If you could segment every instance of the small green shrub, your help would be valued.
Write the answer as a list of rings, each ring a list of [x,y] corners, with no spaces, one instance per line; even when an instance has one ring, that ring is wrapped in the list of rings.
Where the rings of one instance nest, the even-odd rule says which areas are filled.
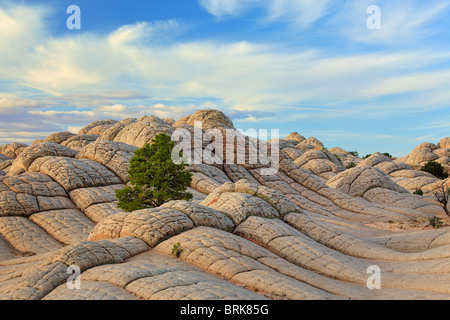
[[[371,155],[372,157],[372,154],[369,154],[365,155],[363,159],[366,159],[370,157]]]
[[[382,153],[382,154],[391,159],[394,157],[388,153]]]
[[[342,163],[342,161],[340,157],[336,154],[332,154],[337,158],[338,161]]]
[[[348,163],[346,166],[346,168],[349,169],[353,168],[357,166],[356,163],[352,162]]]
[[[349,151],[349,153],[356,157],[358,157],[359,153],[356,151]]]
[[[418,189],[414,191],[413,194],[419,195],[423,196],[424,194],[422,190],[420,189]]]
[[[430,173],[436,177],[440,179],[445,179],[449,177],[449,174],[444,171],[444,167],[439,163],[434,161],[430,161],[424,165],[420,170],[426,172]]]
[[[436,229],[438,229],[442,227],[442,219],[439,218],[435,216],[429,218],[429,222],[432,227]]]
[[[171,254],[177,258],[179,258],[181,253],[183,250],[182,246],[181,246],[180,242],[178,242],[173,245]]]

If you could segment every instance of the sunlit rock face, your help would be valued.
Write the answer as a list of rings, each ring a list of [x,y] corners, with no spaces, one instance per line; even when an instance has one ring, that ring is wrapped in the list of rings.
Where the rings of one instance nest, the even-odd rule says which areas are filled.
[[[425,143],[416,148],[405,158],[393,160],[377,152],[365,160],[338,147],[327,149],[324,143],[312,137],[307,138],[296,132],[275,141],[270,150],[279,153],[278,170],[269,175],[262,173],[263,163],[192,163],[186,168],[194,175],[189,190],[194,196],[192,201],[170,201],[159,207],[127,213],[117,207],[115,191],[127,185],[129,162],[136,149],[148,143],[160,132],[171,134],[181,128],[193,133],[195,122],[202,122],[202,130],[234,131],[234,125],[228,116],[217,110],[201,110],[180,119],[161,119],[155,116],[114,120],[99,120],[81,129],[79,133],[59,132],[29,146],[15,143],[0,146],[0,299],[115,299],[119,300],[152,299],[233,299],[237,300],[292,299],[450,299],[450,232],[448,220],[431,193],[443,181],[415,168],[431,159],[448,166],[449,137],[435,145]],[[377,265],[382,273],[382,290],[367,290],[368,268]],[[73,266],[79,267],[82,281],[80,289],[71,290],[67,285]],[[239,142],[232,142],[231,154],[216,153],[223,160],[237,158]],[[444,228],[429,228],[428,219],[434,216],[444,219]],[[201,141],[198,153],[202,154],[212,143]],[[425,196],[411,194],[418,188],[424,189]],[[356,166],[346,168],[351,161]],[[248,157],[247,145],[243,150]]]

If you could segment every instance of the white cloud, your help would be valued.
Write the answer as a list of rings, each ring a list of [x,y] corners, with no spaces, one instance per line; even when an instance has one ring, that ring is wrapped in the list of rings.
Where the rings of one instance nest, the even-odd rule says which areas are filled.
[[[287,21],[293,25],[301,29],[307,28],[317,20],[324,16],[336,5],[337,1],[335,0],[305,0],[301,1],[291,0],[273,0],[268,2],[268,16],[266,19],[269,21]]]
[[[419,0],[389,0],[385,1],[377,0],[361,0],[355,1],[331,0],[199,0],[200,4],[206,11],[220,19],[231,17],[241,16],[253,8],[259,8],[264,12],[259,21],[265,23],[274,22],[288,24],[299,30],[307,29],[320,19],[325,17],[328,31],[332,33],[344,35],[351,41],[369,44],[385,44],[396,45],[414,41],[431,36],[439,31],[436,23],[429,24],[439,19],[446,19],[450,8],[450,3],[446,0],[423,1]],[[381,10],[381,30],[368,30],[367,21],[370,15],[366,11],[370,5],[378,5]],[[445,30],[446,26],[442,25],[440,31]]]
[[[152,41],[153,42],[172,37],[179,33],[183,28],[176,20],[170,19],[172,20],[160,21],[155,21],[151,23],[147,22],[138,22],[132,25],[125,25],[119,28],[108,36],[109,45],[116,46],[127,44]]]
[[[165,118],[171,118],[177,120],[182,117],[186,115],[194,113],[198,108],[198,106],[191,105],[189,106],[167,106],[163,104],[157,104],[146,110],[150,113],[147,114],[153,114],[160,118],[164,119]]]
[[[301,29],[305,29],[322,17],[328,13],[330,9],[336,5],[336,0],[304,0],[300,1],[296,0],[200,0],[200,5],[204,7],[206,11],[220,19],[230,16],[234,17],[241,15],[251,8],[262,8],[265,12],[265,16],[260,19],[266,23],[276,21],[290,24]]]
[[[250,7],[254,5],[259,5],[265,1],[258,0],[200,0],[200,5],[204,7],[209,13],[219,18],[222,18],[226,16],[236,16],[242,13]]]
[[[450,82],[450,70],[446,71],[438,71],[414,74],[416,73],[406,75],[394,76],[384,79],[375,84],[370,88],[368,88],[366,92],[368,96],[375,96],[391,94],[396,94],[412,92],[417,92],[440,89],[446,90]]]
[[[62,126],[73,125],[78,124],[84,122],[93,122],[96,118],[96,113],[93,111],[66,111],[49,110],[45,111],[28,111],[28,114],[33,117],[36,122],[41,122],[41,124],[44,128],[45,123],[53,122],[55,126]]]
[[[67,131],[75,134],[78,134],[83,127],[84,126],[68,126]]]
[[[101,112],[110,113],[108,112],[114,113],[123,112],[126,108],[127,107],[121,104],[116,104],[114,105],[107,105],[98,107],[97,110]]]
[[[48,116],[68,115],[82,116],[85,116],[92,117],[95,115],[94,112],[90,111],[59,111],[51,110],[49,111],[29,111],[30,114]]]
[[[109,37],[110,43],[114,46],[122,45],[127,43],[131,43],[135,41],[149,36],[151,32],[151,29],[148,24],[149,23],[141,22],[134,25],[129,25],[123,26],[118,29],[112,33]]]
[[[14,110],[12,111],[16,111],[19,109],[31,109],[36,108],[43,107],[45,104],[39,101],[25,99],[15,98],[7,98],[3,99],[0,99],[0,112],[5,113],[3,112]]]
[[[446,120],[437,121],[430,123],[424,126],[424,128],[429,129],[441,128],[448,129],[446,128],[450,129],[450,119],[444,119]]]
[[[442,84],[449,71],[443,70],[441,75],[423,70],[429,66],[449,59],[449,54],[423,51],[332,56],[317,50],[306,50],[295,52],[286,52],[276,45],[261,46],[246,42],[229,43],[195,42],[157,46],[136,45],[125,43],[108,46],[109,35],[102,37],[87,36],[74,39],[54,39],[40,50],[39,63],[26,67],[25,80],[30,86],[40,87],[63,94],[75,91],[110,90],[137,89],[149,96],[175,100],[181,97],[196,99],[213,97],[238,110],[271,110],[274,105],[283,108],[311,101],[320,101],[324,103],[343,103],[409,91],[408,86],[414,81],[416,89],[420,84],[420,78],[430,79],[430,84],[422,86],[422,90],[434,89],[433,84]],[[76,102],[80,107],[92,105],[88,97],[82,102]],[[449,100],[443,90],[436,98],[445,97],[441,103]],[[98,105],[107,105],[100,96]]]
[[[424,1],[418,0],[410,0],[408,1],[400,0],[378,1],[370,0],[349,1],[344,10],[342,10],[332,20],[338,31],[344,33],[350,40],[368,44],[383,44],[396,45],[408,43],[416,43],[422,39],[430,37],[439,31],[439,24],[434,22],[447,17],[450,7],[450,3],[445,0]],[[366,22],[370,15],[366,13],[367,8],[376,3],[381,9],[381,30],[368,30]]]
[[[48,8],[38,5],[18,5],[14,3],[6,1],[0,8],[0,41],[2,49],[0,49],[0,71],[2,75],[11,75],[18,71],[22,64],[31,64],[34,60],[33,53],[33,49],[37,47],[43,40],[47,34],[46,26],[44,20],[49,11]]]

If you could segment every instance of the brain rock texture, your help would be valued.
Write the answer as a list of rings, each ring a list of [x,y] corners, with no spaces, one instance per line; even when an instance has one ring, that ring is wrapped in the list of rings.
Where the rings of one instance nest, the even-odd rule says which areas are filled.
[[[177,120],[148,116],[137,119],[101,120],[86,126],[77,134],[66,132],[55,133],[28,146],[17,143],[0,146],[0,299],[51,300],[127,300],[192,299],[196,300],[337,299],[450,299],[450,228],[414,228],[394,230],[384,226],[395,225],[413,226],[434,216],[447,219],[431,192],[445,182],[417,169],[427,161],[434,160],[449,168],[450,137],[435,144],[423,143],[404,158],[393,160],[377,152],[365,160],[338,147],[328,149],[314,137],[307,138],[296,132],[275,142],[279,156],[279,170],[270,176],[261,173],[262,164],[191,164],[186,168],[194,175],[189,190],[194,196],[192,201],[170,201],[159,207],[127,213],[118,208],[115,192],[129,183],[128,172],[129,162],[135,150],[149,142],[160,132],[170,134],[181,128],[191,132],[197,122],[201,121],[203,130],[234,130],[233,122],[222,112],[215,110],[201,110]],[[375,265],[381,269],[382,290],[368,290],[368,268]],[[74,266],[80,269],[81,287],[74,290],[67,285],[71,273],[67,271]],[[411,193],[419,187],[426,193],[423,197]],[[355,166],[346,168],[351,161]]]

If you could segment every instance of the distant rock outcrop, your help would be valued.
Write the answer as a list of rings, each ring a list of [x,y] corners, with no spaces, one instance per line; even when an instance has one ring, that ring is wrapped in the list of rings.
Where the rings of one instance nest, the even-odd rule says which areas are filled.
[[[173,127],[179,127],[185,125],[194,126],[195,121],[202,121],[202,129],[206,130],[214,128],[223,129],[234,129],[234,125],[230,118],[223,113],[217,110],[211,109],[207,109],[205,110],[200,110],[191,115],[186,116],[180,119],[173,124]]]
[[[5,144],[7,145],[0,146],[0,154],[1,154],[10,158],[16,158],[27,146],[26,144],[20,143],[12,143],[10,144]]]
[[[446,183],[449,184],[448,179],[444,182],[429,173],[415,169],[411,166],[398,160],[393,160],[383,154],[375,153],[368,158],[358,164],[358,167],[372,166],[382,170],[392,178],[392,180],[402,187],[411,192],[413,192],[419,189],[427,193],[432,193],[435,189],[439,188],[442,183]]]
[[[367,167],[359,167],[347,170],[328,180],[327,185],[345,193],[357,197],[363,197],[365,193],[376,188],[380,188],[390,190],[401,193],[407,193],[408,191],[394,183],[386,173],[375,167],[365,166]]]
[[[430,143],[423,143],[415,148],[406,156],[397,160],[399,162],[403,162],[410,165],[416,169],[418,169],[430,161],[435,161],[439,163],[450,173],[450,137],[443,138],[437,145]]]

